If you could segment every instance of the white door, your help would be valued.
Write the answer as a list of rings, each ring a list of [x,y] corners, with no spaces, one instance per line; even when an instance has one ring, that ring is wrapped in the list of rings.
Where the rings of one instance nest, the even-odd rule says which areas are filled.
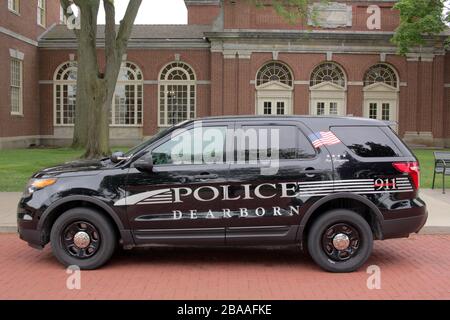
[[[378,101],[372,100],[367,100],[365,107],[365,112],[364,116],[371,119],[375,119],[385,121],[390,121],[397,122],[397,109],[396,102],[387,100],[385,101],[376,100]],[[397,126],[393,126],[393,130],[397,130]]]
[[[261,98],[263,99],[259,99],[258,112],[259,115],[288,115],[292,113],[290,109],[290,107],[288,99],[272,98]]]
[[[329,116],[329,115],[333,116],[342,115],[342,106],[340,102],[339,101],[325,100],[317,100],[313,102],[311,113],[314,115],[323,116]]]

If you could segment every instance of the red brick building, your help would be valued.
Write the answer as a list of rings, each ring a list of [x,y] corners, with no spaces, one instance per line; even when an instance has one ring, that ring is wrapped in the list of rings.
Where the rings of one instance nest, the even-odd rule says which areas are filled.
[[[121,145],[135,143],[163,128],[190,118],[214,115],[247,114],[300,114],[361,116],[396,121],[399,134],[410,143],[450,147],[450,54],[442,47],[446,34],[428,39],[427,45],[414,49],[405,57],[396,54],[396,47],[389,41],[399,22],[399,13],[391,8],[396,1],[336,1],[317,6],[317,21],[289,24],[277,15],[271,7],[257,8],[244,1],[220,0],[185,0],[188,10],[188,25],[135,25],[111,110],[111,138],[113,143]],[[0,100],[0,148],[35,144],[60,145],[70,143],[73,127],[76,86],[76,42],[73,32],[60,23],[59,5],[57,0],[45,0],[47,31],[36,23],[36,16],[42,1],[21,1],[20,16],[7,8],[14,0],[0,0],[0,70],[5,76],[0,79],[0,90],[5,98]],[[17,80],[17,61],[22,68],[22,79]],[[104,32],[100,26],[98,37],[101,45]]]

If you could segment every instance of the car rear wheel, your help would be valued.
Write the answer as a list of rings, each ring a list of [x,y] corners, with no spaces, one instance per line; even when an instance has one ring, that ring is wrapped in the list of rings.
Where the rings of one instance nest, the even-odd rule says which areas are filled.
[[[327,271],[339,273],[342,272],[353,272],[362,266],[367,260],[372,252],[373,244],[373,236],[371,228],[365,219],[356,213],[348,210],[339,209],[330,211],[319,217],[313,224],[308,234],[307,242],[308,251],[312,258],[319,266]]]
[[[111,222],[100,213],[94,210],[87,208],[74,208],[61,215],[55,222],[52,228],[50,237],[53,253],[60,262],[66,266],[76,265],[81,269],[89,270],[98,268],[107,262],[112,255],[116,247],[117,239]]]

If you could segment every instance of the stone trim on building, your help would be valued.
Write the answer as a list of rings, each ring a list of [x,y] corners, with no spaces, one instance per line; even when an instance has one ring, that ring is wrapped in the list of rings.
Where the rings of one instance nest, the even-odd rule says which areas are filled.
[[[7,35],[17,40],[24,42],[28,44],[36,47],[38,46],[38,42],[27,37],[10,30],[6,28],[0,26],[0,33]]]

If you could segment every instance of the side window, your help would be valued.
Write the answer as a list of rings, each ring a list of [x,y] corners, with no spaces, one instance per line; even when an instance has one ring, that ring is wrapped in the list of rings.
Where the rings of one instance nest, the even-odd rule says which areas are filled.
[[[310,159],[315,157],[316,156],[316,152],[309,139],[298,129],[297,128],[298,134],[298,143],[297,158],[302,159]]]
[[[205,127],[201,129],[192,129],[181,132],[164,143],[153,149],[152,154],[154,165],[165,165],[172,164],[176,165],[183,164],[211,164],[224,163],[225,143],[226,133],[227,127]]]
[[[252,144],[252,146],[257,146],[258,150],[253,150],[246,142],[245,149],[245,160],[248,161],[250,154],[256,155],[257,159],[260,159],[261,146],[268,146],[267,155],[271,157],[271,149],[279,149],[279,160],[300,159],[307,159],[314,158],[316,154],[314,149],[310,142],[298,128],[294,126],[243,126],[244,134],[248,137],[256,136],[259,140],[262,132],[263,133],[262,137],[266,137],[266,142],[257,141],[259,142],[256,144]],[[251,132],[253,130],[256,132],[253,136]],[[273,134],[273,130],[277,131],[277,134]]]
[[[401,156],[401,152],[391,139],[378,127],[333,127],[332,131],[344,144],[358,156],[367,158],[372,157],[397,157]]]

